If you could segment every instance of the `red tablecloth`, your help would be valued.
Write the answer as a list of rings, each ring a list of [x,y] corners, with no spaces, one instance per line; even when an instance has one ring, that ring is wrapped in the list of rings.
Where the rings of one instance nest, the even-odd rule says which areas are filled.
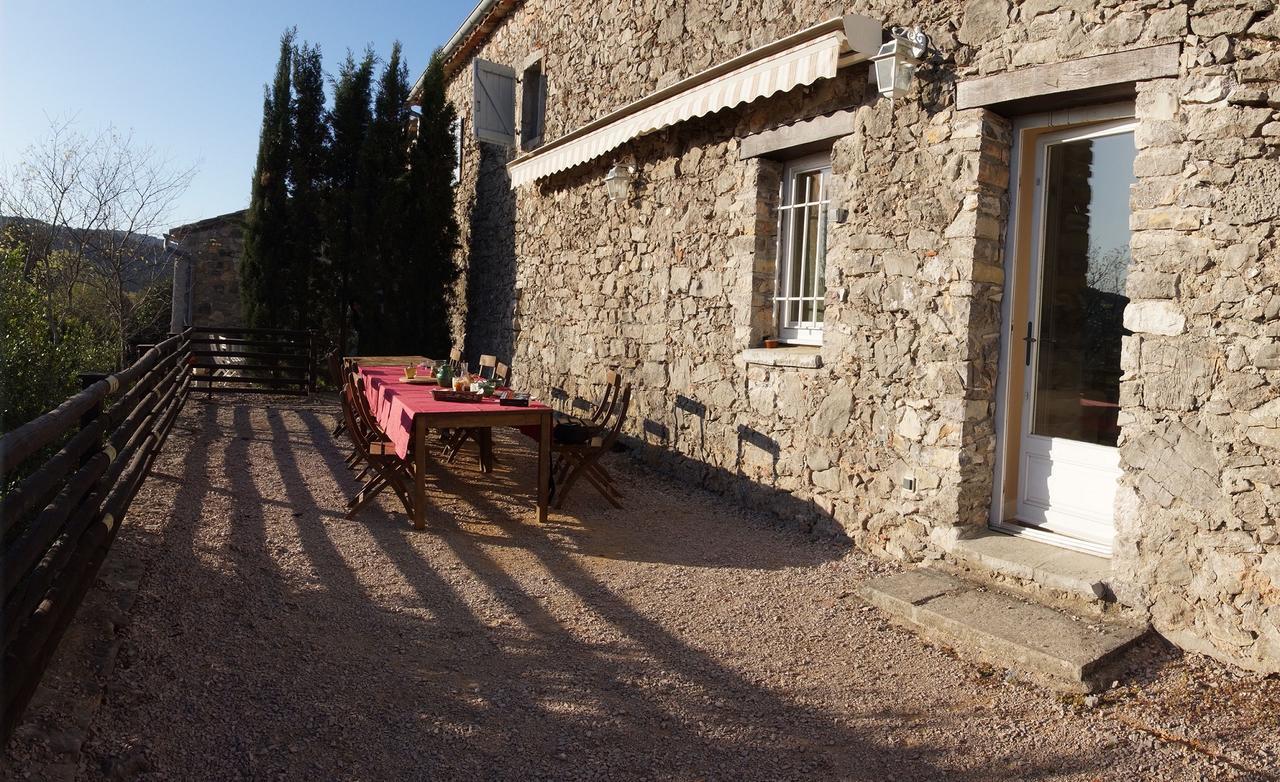
[[[400,457],[404,458],[408,455],[412,438],[414,415],[418,413],[483,413],[493,417],[493,426],[505,426],[502,420],[505,414],[546,407],[543,403],[531,400],[527,408],[501,406],[496,398],[488,398],[476,403],[463,403],[436,401],[432,393],[436,386],[401,382],[404,372],[403,366],[363,366],[358,370],[364,379],[366,397],[375,417]]]

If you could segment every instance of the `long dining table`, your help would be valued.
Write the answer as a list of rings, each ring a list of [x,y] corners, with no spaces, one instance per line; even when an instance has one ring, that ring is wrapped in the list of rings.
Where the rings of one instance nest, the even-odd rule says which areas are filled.
[[[410,461],[412,472],[413,524],[415,529],[425,529],[427,438],[429,430],[471,428],[516,427],[532,435],[536,429],[538,443],[537,500],[537,521],[541,523],[547,520],[551,466],[551,434],[553,423],[553,409],[531,398],[527,407],[501,405],[497,398],[490,397],[474,403],[438,401],[432,393],[436,386],[403,382],[404,365],[379,365],[359,363],[359,372],[364,379],[365,395],[378,423],[400,457]]]

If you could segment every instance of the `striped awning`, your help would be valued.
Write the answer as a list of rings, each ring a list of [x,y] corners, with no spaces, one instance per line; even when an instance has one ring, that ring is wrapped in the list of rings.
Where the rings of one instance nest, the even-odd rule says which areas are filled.
[[[752,51],[693,76],[621,108],[508,163],[512,189],[600,157],[632,139],[698,117],[835,76],[839,67],[866,60],[879,49],[882,37],[880,24],[867,17],[853,13],[824,23]]]

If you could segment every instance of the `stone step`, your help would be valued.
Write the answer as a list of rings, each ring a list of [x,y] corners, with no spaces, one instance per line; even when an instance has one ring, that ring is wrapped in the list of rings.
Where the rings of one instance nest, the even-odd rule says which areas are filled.
[[[959,575],[994,584],[999,588],[1026,593],[1034,600],[1097,614],[1107,610],[1115,600],[1110,588],[1111,564],[1109,559],[1062,548],[1027,538],[991,531],[985,531],[972,536],[955,540],[944,546],[947,556],[946,567]]]
[[[1034,603],[931,568],[908,571],[867,582],[860,591],[866,600],[930,640],[954,648],[959,654],[1012,670],[1046,687],[1073,693],[1091,693],[1105,686],[1110,672],[1125,650],[1145,635],[1147,627],[1082,617]]]

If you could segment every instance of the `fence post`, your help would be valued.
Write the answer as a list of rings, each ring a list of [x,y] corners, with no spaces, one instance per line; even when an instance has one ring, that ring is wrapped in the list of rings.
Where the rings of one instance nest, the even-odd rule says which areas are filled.
[[[99,417],[103,410],[103,400],[99,400],[80,417],[80,428],[83,430]],[[97,372],[84,372],[78,374],[82,390],[87,389],[94,384],[108,377],[109,373]],[[88,449],[81,458],[81,467],[100,450],[102,437],[100,437],[96,447]]]

